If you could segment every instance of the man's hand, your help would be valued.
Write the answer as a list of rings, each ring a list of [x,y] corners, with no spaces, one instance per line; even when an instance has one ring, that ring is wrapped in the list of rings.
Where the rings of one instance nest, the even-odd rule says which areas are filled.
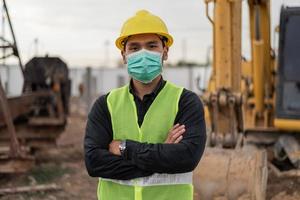
[[[177,124],[173,126],[173,128],[169,131],[167,139],[166,138],[165,143],[173,144],[178,143],[182,140],[183,136],[182,135],[185,131],[185,125],[181,125],[177,123]]]
[[[121,141],[117,140],[112,140],[112,141],[109,145],[109,152],[115,155],[121,156],[121,153],[119,147]]]

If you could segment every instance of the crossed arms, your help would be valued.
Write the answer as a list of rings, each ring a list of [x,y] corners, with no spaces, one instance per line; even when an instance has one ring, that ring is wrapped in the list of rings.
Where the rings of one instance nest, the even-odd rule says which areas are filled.
[[[124,180],[147,176],[156,173],[182,173],[192,171],[197,165],[203,153],[206,139],[204,115],[203,106],[197,95],[191,92],[186,90],[182,95],[179,102],[179,110],[175,120],[175,125],[170,131],[164,143],[160,144],[142,143],[130,140],[126,140],[126,149],[124,153],[125,156],[121,156],[119,150],[119,141],[113,139],[110,115],[107,108],[106,101],[106,96],[100,97],[95,103],[88,117],[86,132],[84,143],[85,155],[85,161],[88,172],[90,176],[114,179]]]

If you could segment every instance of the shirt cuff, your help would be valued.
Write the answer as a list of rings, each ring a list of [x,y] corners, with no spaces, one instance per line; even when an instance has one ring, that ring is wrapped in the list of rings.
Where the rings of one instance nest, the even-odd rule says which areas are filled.
[[[126,148],[123,155],[123,158],[127,160],[134,160],[136,156],[138,150],[141,143],[131,140],[126,140]]]

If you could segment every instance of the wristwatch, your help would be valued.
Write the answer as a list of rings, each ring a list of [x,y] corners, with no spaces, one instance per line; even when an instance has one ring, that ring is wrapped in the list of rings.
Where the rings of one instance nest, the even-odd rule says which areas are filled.
[[[126,140],[122,140],[119,145],[119,149],[122,156],[123,156],[123,154],[126,148]]]

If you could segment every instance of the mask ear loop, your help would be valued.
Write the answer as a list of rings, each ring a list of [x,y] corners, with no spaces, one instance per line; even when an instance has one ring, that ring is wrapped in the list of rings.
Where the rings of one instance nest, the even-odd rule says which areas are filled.
[[[167,46],[168,38],[164,36],[160,35],[157,36],[161,39],[163,47],[164,48]],[[166,52],[164,51],[162,54],[162,61],[163,61],[167,60],[166,56]]]

